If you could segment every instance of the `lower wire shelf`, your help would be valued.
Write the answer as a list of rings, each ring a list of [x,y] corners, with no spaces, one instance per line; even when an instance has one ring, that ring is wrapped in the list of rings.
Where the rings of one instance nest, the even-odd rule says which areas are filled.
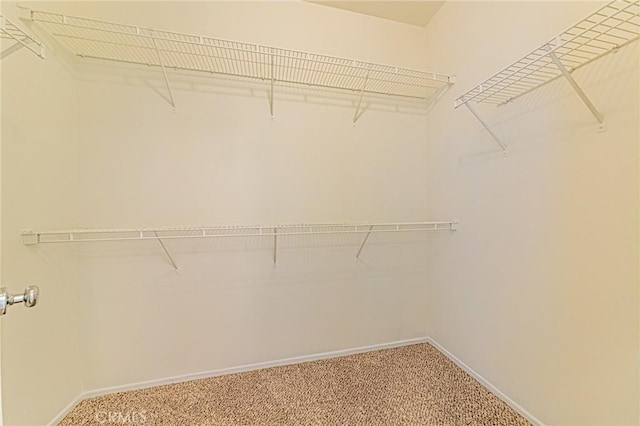
[[[21,234],[25,245],[56,243],[116,241],[157,240],[175,269],[179,269],[162,240],[174,239],[237,237],[273,237],[273,262],[277,263],[277,237],[301,235],[346,234],[366,234],[355,257],[359,257],[371,233],[445,231],[454,231],[458,229],[459,221],[443,221],[388,223],[332,224],[294,224],[242,226],[198,226],[163,228],[107,229],[87,229],[42,231],[24,230]]]

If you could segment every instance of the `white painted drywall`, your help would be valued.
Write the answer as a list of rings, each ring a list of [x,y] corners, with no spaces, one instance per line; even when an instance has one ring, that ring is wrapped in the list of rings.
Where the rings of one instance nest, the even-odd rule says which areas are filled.
[[[44,425],[81,393],[80,325],[84,322],[79,316],[80,286],[76,255],[72,251],[55,248],[46,251],[22,245],[20,234],[21,229],[75,226],[78,222],[79,191],[76,82],[56,57],[55,51],[49,51],[45,61],[24,48],[2,59],[2,284],[12,293],[21,293],[27,285],[39,285],[41,292],[38,305],[28,310],[21,305],[13,305],[2,319],[2,394],[5,425]],[[3,14],[23,28],[29,27],[17,17],[17,10],[12,2],[3,2]]]
[[[565,81],[558,80],[502,108],[477,108],[509,148],[506,157],[466,108],[452,109],[453,99],[597,9],[602,3],[574,2],[447,2],[427,27],[428,68],[455,69],[458,83],[429,115],[428,195],[430,216],[459,215],[462,225],[458,235],[445,246],[430,275],[429,335],[547,425],[638,425],[638,287],[639,81],[638,42],[573,73],[607,119],[607,131],[599,134],[594,118]]]
[[[479,108],[509,145],[509,156],[495,155],[496,147],[466,110],[451,110],[453,98],[598,7],[593,3],[446,3],[426,30],[304,3],[129,3],[45,4],[41,7],[111,20],[456,74],[459,82],[429,113],[389,102],[371,105],[354,128],[351,123],[355,99],[308,92],[276,91],[275,120],[270,121],[265,88],[171,73],[178,109],[172,113],[159,72],[98,63],[74,66],[72,80],[55,58],[38,73],[37,58],[15,60],[13,74],[6,72],[15,55],[3,62],[3,84],[10,75],[19,82],[2,100],[13,104],[9,116],[3,107],[3,283],[47,282],[39,309],[11,313],[36,339],[14,353],[26,360],[46,360],[28,383],[47,382],[34,394],[18,392],[12,409],[24,411],[32,396],[47,401],[24,421],[40,424],[80,393],[78,366],[82,366],[85,391],[284,358],[431,335],[439,343],[547,424],[637,423],[638,247],[637,44],[575,73],[608,119],[608,131],[598,134],[592,116],[561,80],[503,109]],[[23,248],[17,235],[22,228],[171,226],[176,225],[423,220],[461,218],[462,229],[454,235],[373,236],[359,263],[353,261],[360,237],[299,238],[279,241],[278,267],[272,267],[271,241],[262,239],[167,242],[181,270],[175,273],[154,241]],[[10,134],[21,141],[5,143],[7,117],[18,123]],[[2,379],[17,383],[22,366]],[[80,356],[76,356],[78,320],[82,328]],[[30,334],[16,328],[9,336],[15,340]]]
[[[175,114],[165,99],[166,90],[159,70],[133,69],[95,62],[77,67],[79,152],[81,193],[77,228],[253,224],[415,221],[426,219],[426,115],[424,109],[386,101],[369,106],[355,127],[352,122],[357,96],[338,97],[319,91],[276,91],[274,121],[270,119],[265,87],[169,73],[177,104]],[[372,235],[358,263],[354,257],[363,236],[281,238],[278,243],[278,265],[273,268],[270,238],[166,242],[181,270],[174,272],[157,242],[109,243],[80,245],[59,249],[78,254],[82,266],[84,390],[91,390],[260,362],[421,337],[426,333],[426,273],[430,261],[449,236],[448,232],[435,234]],[[142,4],[123,2],[110,4],[46,5],[69,13],[160,28],[273,45],[414,68],[424,68],[424,29],[301,2],[211,3],[157,2]]]

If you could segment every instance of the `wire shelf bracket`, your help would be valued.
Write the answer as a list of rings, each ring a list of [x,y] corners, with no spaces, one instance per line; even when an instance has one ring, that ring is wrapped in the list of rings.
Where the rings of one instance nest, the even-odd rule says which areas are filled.
[[[506,152],[506,147],[500,139],[491,129],[484,119],[482,118],[471,104],[467,102],[465,105],[481,124],[495,141],[500,147],[505,154]]]
[[[353,123],[355,124],[360,116],[360,114],[359,114],[362,101],[367,85],[369,78],[371,70],[372,69],[369,69],[364,80],[360,93],[355,113],[354,112]]]
[[[274,116],[274,89],[275,77],[274,64],[275,64],[273,55],[270,55],[270,88],[269,93],[270,113],[272,120]]]
[[[587,95],[560,60],[551,45],[547,45],[547,49],[549,50],[549,56],[554,63],[582,100],[589,109],[599,123],[599,128],[601,131],[605,130],[605,118],[595,106]]]
[[[157,240],[174,269],[178,271],[177,263],[165,244],[165,240],[179,239],[238,237],[273,237],[273,265],[277,265],[278,239],[286,236],[305,235],[350,234],[366,234],[356,254],[356,259],[360,258],[362,252],[369,238],[372,233],[387,233],[449,231],[456,231],[459,226],[459,220],[443,221],[392,223],[349,224],[307,224],[256,226],[230,226],[167,228],[107,229],[92,229],[45,231],[24,230],[21,234],[24,245],[33,245],[53,243],[67,243],[90,242]]]
[[[161,69],[170,97],[170,103],[176,107],[168,76],[170,70],[185,70],[258,81],[266,84],[270,115],[274,116],[274,91],[276,85],[292,85],[340,91],[356,95],[358,100],[354,121],[359,117],[363,97],[369,95],[390,96],[422,102],[428,101],[444,87],[448,87],[455,82],[454,76],[395,67],[267,46],[139,27],[30,9],[30,18],[73,54],[81,57],[157,67]]]
[[[39,40],[22,30],[7,18],[0,14],[0,39],[7,39],[15,41],[15,43],[9,47],[3,50],[0,54],[0,59],[3,59],[7,57],[11,54],[23,48],[28,49],[42,59],[45,59],[45,46]]]
[[[277,261],[277,244],[278,228],[274,228],[273,231],[273,238],[274,236],[273,245],[273,262],[274,266],[276,265]]]
[[[172,90],[171,88],[162,56],[159,50],[155,39],[152,39],[154,49],[157,55],[159,64],[161,68],[163,76],[169,95],[171,104],[175,112],[176,106]]]
[[[175,270],[178,271],[179,269],[173,257],[168,250],[165,245],[161,238],[159,237],[157,232],[154,232],[155,236],[158,237],[157,239],[161,247],[172,265]]]
[[[356,259],[359,259],[360,256],[364,247],[370,236],[373,229],[373,225],[371,225],[361,244],[356,255]]]
[[[640,0],[614,0],[609,3],[578,23],[462,95],[454,101],[454,108],[465,105],[505,152],[507,147],[491,130],[488,125],[471,106],[471,102],[492,104],[500,106],[510,102],[540,87],[561,77],[565,78],[596,119],[600,131],[605,130],[605,118],[573,77],[572,72],[640,38]]]

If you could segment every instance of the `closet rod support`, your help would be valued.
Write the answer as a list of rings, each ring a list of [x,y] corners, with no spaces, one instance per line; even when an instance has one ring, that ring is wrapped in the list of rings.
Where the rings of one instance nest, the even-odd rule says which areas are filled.
[[[599,128],[601,131],[605,130],[605,126],[604,117],[595,106],[583,90],[575,80],[571,74],[562,63],[551,46],[546,46],[549,51],[548,55],[570,84],[584,103],[589,109],[599,123]]]
[[[471,105],[469,102],[465,102],[465,105],[482,125],[497,143],[501,148],[504,153],[506,153],[506,147],[495,134],[490,128],[486,122],[481,118],[477,112]]]
[[[157,45],[156,38],[151,38],[155,50],[157,55],[158,59],[163,75],[164,79],[170,98],[170,102],[175,112],[176,105],[175,107],[175,102],[171,87],[169,81],[163,60]]]
[[[158,233],[154,231],[155,236],[158,237],[157,239],[173,267],[177,272],[179,270],[173,258],[169,252],[161,238],[159,238]]]
[[[362,242],[360,247],[356,255],[356,259],[358,259],[372,231],[373,227],[373,225],[370,225],[369,227],[369,231],[366,235]]]

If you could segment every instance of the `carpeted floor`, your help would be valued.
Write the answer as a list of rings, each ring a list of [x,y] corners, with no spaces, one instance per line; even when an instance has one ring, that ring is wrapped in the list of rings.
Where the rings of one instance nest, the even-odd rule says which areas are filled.
[[[483,425],[530,425],[527,421],[428,343],[404,347],[230,375],[108,395],[83,401],[62,420],[61,425],[137,424],[154,425],[366,425]]]

